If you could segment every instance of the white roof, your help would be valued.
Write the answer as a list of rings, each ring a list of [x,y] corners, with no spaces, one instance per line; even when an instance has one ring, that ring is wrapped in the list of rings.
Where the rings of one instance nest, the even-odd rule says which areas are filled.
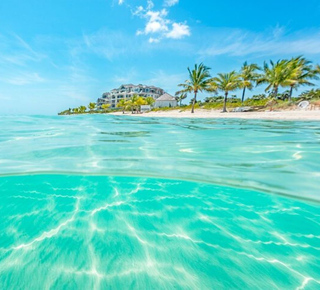
[[[167,93],[164,94],[155,100],[158,101],[176,101],[176,99],[174,97]]]

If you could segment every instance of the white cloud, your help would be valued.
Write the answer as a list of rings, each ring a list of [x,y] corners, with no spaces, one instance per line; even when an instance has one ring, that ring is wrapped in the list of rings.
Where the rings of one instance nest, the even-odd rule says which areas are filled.
[[[145,34],[165,32],[168,31],[168,27],[169,21],[164,18],[167,16],[167,12],[164,8],[163,10],[154,12],[155,11],[149,11],[146,13],[146,17],[149,18],[149,19],[145,27],[144,32]]]
[[[179,3],[179,0],[165,0],[164,5],[170,7],[175,5]]]
[[[149,43],[158,43],[162,38],[180,39],[191,35],[190,28],[186,23],[178,23],[168,18],[168,13],[169,13],[167,9],[157,10],[152,10],[154,5],[152,1],[148,1],[147,7],[143,8],[142,6],[138,6],[132,13],[134,16],[138,16],[143,19],[147,19],[145,25],[143,29],[137,31],[136,35],[152,35],[149,39]],[[175,0],[168,1],[172,4],[166,6],[172,6],[174,2],[175,4],[179,2]]]
[[[186,24],[180,23],[174,23],[173,22],[171,31],[166,34],[166,36],[167,38],[180,39],[186,36],[190,36],[190,28]]]
[[[142,13],[144,9],[142,6],[137,6],[139,7],[136,7],[135,11],[134,11],[131,13],[135,16],[140,15],[140,13]]]
[[[150,0],[148,0],[147,3],[147,8],[145,9],[149,10],[153,9],[154,5],[154,3]]]
[[[118,3],[120,5],[122,5],[124,2],[124,0],[119,0]]]

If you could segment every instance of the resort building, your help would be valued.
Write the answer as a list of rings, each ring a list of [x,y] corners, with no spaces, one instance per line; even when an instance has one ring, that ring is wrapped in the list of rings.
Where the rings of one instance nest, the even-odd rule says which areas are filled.
[[[138,95],[144,97],[151,97],[155,99],[155,100],[165,94],[164,90],[158,87],[142,85],[143,84],[135,85],[131,84],[127,84],[125,85],[121,85],[118,89],[114,89],[109,92],[104,93],[101,98],[98,98],[97,103],[97,107],[101,107],[102,104],[110,104],[111,109],[116,107],[118,102],[122,99],[128,99],[132,97],[134,95]]]

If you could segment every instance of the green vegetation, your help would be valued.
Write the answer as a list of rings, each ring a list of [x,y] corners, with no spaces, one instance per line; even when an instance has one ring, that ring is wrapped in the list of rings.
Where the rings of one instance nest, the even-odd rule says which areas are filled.
[[[260,69],[257,64],[250,64],[250,65],[246,62],[245,62],[242,67],[240,73],[240,88],[244,89],[243,90],[242,97],[241,101],[244,102],[244,100],[246,89],[251,90],[252,90],[257,81],[260,76],[256,71]]]
[[[275,103],[279,107],[287,107],[294,106],[297,101],[306,99],[310,100],[317,99],[319,90],[313,90],[304,93],[298,98],[293,98],[293,90],[297,89],[301,86],[313,86],[312,80],[319,79],[320,73],[320,65],[314,66],[312,63],[301,56],[289,60],[283,59],[276,62],[270,61],[270,63],[265,62],[262,69],[256,64],[248,64],[246,61],[239,72],[233,71],[229,73],[218,73],[216,77],[211,77],[209,73],[209,68],[202,63],[199,66],[195,64],[195,69],[191,71],[188,67],[189,79],[185,83],[178,85],[184,88],[175,95],[182,93],[194,93],[194,97],[192,100],[191,112],[194,113],[194,104],[197,103],[196,97],[199,91],[214,92],[216,93],[220,91],[224,92],[224,97],[219,96],[207,98],[203,104],[199,103],[204,108],[209,109],[218,109],[222,108],[222,112],[226,112],[227,105],[232,108],[244,106],[263,107],[268,106],[272,108]],[[245,100],[245,96],[246,90],[252,90],[255,86],[266,85],[265,91],[268,95],[259,95]],[[234,91],[242,89],[242,96],[240,100],[235,97],[228,101],[228,96],[230,92]],[[280,88],[287,89],[283,93],[279,93]]]
[[[178,102],[180,107],[182,106],[182,100],[183,100],[187,98],[187,93],[186,93],[179,91],[175,93],[175,96]]]
[[[155,101],[152,97],[144,97],[136,95],[134,95],[129,99],[128,100],[124,99],[120,100],[117,104],[117,108],[122,108],[123,115],[125,112],[126,111],[130,111],[133,113],[140,113],[141,111],[141,106],[144,105],[148,105],[152,106]]]
[[[238,74],[234,71],[232,71],[232,72],[224,74],[219,73],[217,77],[215,77],[211,80],[211,84],[212,90],[216,91],[219,90],[223,91],[225,95],[224,100],[223,111],[221,112],[227,112],[226,108],[227,98],[230,91],[233,91],[241,87],[241,82],[240,75]]]
[[[122,108],[122,111],[124,115],[126,109],[127,109],[128,104],[126,100],[125,99],[121,99],[117,104],[117,107]]]
[[[315,89],[317,90],[311,89],[313,90],[303,92],[300,96],[299,96],[301,100],[320,100],[320,89]]]
[[[210,74],[209,72],[210,68],[205,66],[202,62],[198,67],[197,63],[192,71],[188,68],[189,75],[189,79],[188,79],[183,83],[178,85],[184,88],[179,92],[182,93],[189,93],[193,92],[194,94],[192,105],[191,113],[194,113],[194,107],[197,100],[196,100],[198,92],[207,91],[211,90],[210,89]]]
[[[117,104],[117,108],[122,109],[122,112],[125,113],[125,111],[130,111],[133,113],[140,113],[141,111],[141,105],[150,105],[150,106],[156,101],[151,97],[147,97],[145,98],[137,95],[133,95],[130,99],[124,99],[120,100]],[[77,108],[70,109],[60,112],[59,115],[85,114],[100,113],[109,113],[113,111],[118,111],[118,109],[112,109],[110,108],[110,104],[105,104],[101,105],[101,109],[97,107],[96,103],[89,103],[88,108],[85,106],[80,106]],[[89,111],[86,110],[89,109]]]
[[[288,75],[284,83],[285,86],[289,86],[290,88],[289,99],[292,99],[293,89],[297,89],[300,86],[305,86],[303,85],[311,86],[315,85],[309,81],[309,80],[317,78],[318,73],[317,68],[313,68],[310,61],[308,61],[304,58],[300,56],[299,57],[291,59],[291,60],[287,62],[286,66],[288,71]]]
[[[88,107],[91,113],[96,107],[96,103],[90,102],[92,103],[89,103]]]
[[[110,106],[110,104],[104,104],[100,107],[106,112],[107,112]]]
[[[144,105],[149,105],[154,102],[150,99],[150,97],[145,98],[141,96],[135,95],[134,95],[128,100],[126,100],[122,106],[123,112],[123,114],[125,110],[131,110],[132,113],[140,113],[141,111],[141,106]],[[121,106],[120,104],[119,107]]]
[[[87,108],[84,106],[80,106],[78,109],[79,114],[80,113],[84,113],[85,112]]]

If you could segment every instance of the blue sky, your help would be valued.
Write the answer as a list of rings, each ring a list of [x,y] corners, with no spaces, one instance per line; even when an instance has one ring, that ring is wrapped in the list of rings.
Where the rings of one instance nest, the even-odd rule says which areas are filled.
[[[54,114],[65,109],[79,106],[94,101],[104,92],[125,83],[140,83],[162,87],[173,95],[177,88],[177,84],[183,82],[187,77],[187,67],[202,62],[212,68],[212,74],[239,69],[244,61],[255,62],[262,64],[264,60],[286,58],[303,54],[312,61],[320,64],[320,4],[319,0],[293,1],[286,0],[252,1],[219,1],[163,0],[159,1],[131,0],[28,0],[1,0],[0,5],[0,114]],[[263,91],[262,87],[254,92]]]

